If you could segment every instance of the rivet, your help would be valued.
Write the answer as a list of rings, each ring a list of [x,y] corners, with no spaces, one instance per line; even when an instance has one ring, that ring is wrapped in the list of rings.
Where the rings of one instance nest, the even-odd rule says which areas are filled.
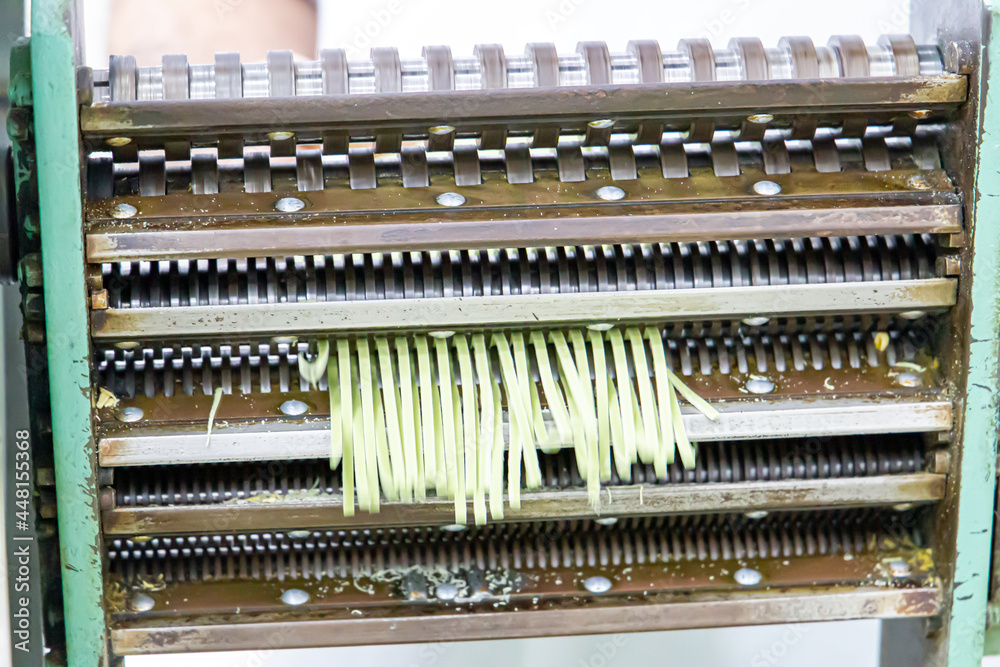
[[[588,122],[588,126],[595,129],[606,129],[610,128],[614,125],[615,121],[610,119],[602,119],[598,120],[595,120]]]
[[[915,110],[909,112],[909,116],[913,118],[918,120],[922,120],[927,118],[932,114],[931,110],[925,109]]]
[[[460,206],[466,202],[466,198],[461,194],[453,192],[445,192],[436,196],[435,200],[440,205],[450,207],[455,207]]]
[[[912,571],[910,564],[906,561],[901,559],[894,559],[888,563],[889,570],[893,577],[901,578],[902,577],[906,577],[910,575]]]
[[[915,507],[915,504],[911,502],[906,502],[902,503],[898,503],[891,506],[894,511],[901,512],[907,511]]]
[[[612,329],[614,325],[609,323],[597,323],[593,324],[590,324],[585,327],[589,330],[597,332],[604,332],[608,331]]]
[[[288,213],[299,211],[305,208],[305,203],[300,199],[293,197],[284,197],[277,201],[274,206],[275,210]]]
[[[751,393],[756,394],[768,394],[774,391],[775,387],[774,383],[767,379],[753,378],[746,382],[745,388]]]
[[[300,589],[296,589],[292,588],[283,592],[281,596],[281,600],[285,605],[296,606],[301,605],[309,601],[310,597],[308,593]]]
[[[928,189],[932,186],[926,177],[922,175],[913,175],[907,181],[907,185],[912,188],[921,190]]]
[[[626,195],[624,190],[616,186],[603,186],[597,190],[595,194],[599,199],[607,201],[615,201],[623,199]]]
[[[759,520],[764,518],[768,515],[768,511],[764,510],[757,510],[753,511],[745,512],[745,518],[753,520]]]
[[[132,609],[137,612],[146,612],[152,610],[155,605],[155,600],[151,597],[141,592],[137,592],[132,597],[130,605]]]
[[[122,219],[134,217],[137,213],[137,209],[135,206],[125,203],[118,203],[111,209],[110,214],[113,218]]]
[[[465,531],[467,527],[462,524],[449,524],[441,527],[441,530],[448,532],[460,532]]]
[[[285,141],[294,138],[294,133],[286,131],[275,131],[268,134],[268,138],[272,141]]]
[[[271,343],[275,345],[283,345],[281,344],[293,345],[297,343],[297,337],[291,336],[280,336],[271,338]]]
[[[451,337],[455,335],[455,331],[440,330],[442,331],[432,331],[428,333],[429,336],[436,339],[446,339]]]
[[[454,600],[458,595],[458,586],[452,583],[438,584],[435,589],[435,595],[439,600],[446,601]]]
[[[143,418],[144,414],[142,409],[134,406],[130,406],[126,407],[123,407],[117,411],[116,416],[117,419],[122,422],[135,422],[139,421]]]
[[[761,582],[763,577],[759,571],[749,568],[741,568],[735,572],[734,579],[740,586],[756,586]]]
[[[754,183],[753,188],[754,192],[759,195],[770,196],[777,195],[782,192],[781,186],[772,181],[765,180]]]
[[[748,317],[743,319],[742,323],[749,326],[757,327],[762,326],[768,323],[770,318],[761,316],[757,316],[753,317]]]
[[[126,350],[138,348],[140,344],[135,341],[122,341],[115,343],[115,347],[119,349]]]
[[[912,320],[920,319],[926,315],[925,311],[917,310],[908,311],[902,312],[898,315],[903,319]]]
[[[747,117],[747,120],[752,123],[761,124],[770,123],[773,119],[773,114],[761,113],[759,114],[754,114]]]
[[[116,147],[121,147],[129,144],[132,140],[128,137],[111,137],[106,140],[106,142],[109,146]]]
[[[615,525],[618,521],[618,517],[602,517],[594,520],[596,524],[604,526],[610,526]]]
[[[312,531],[306,530],[292,530],[287,533],[287,536],[292,539],[305,539],[311,536]]]
[[[284,414],[290,416],[299,416],[308,412],[308,405],[302,401],[291,399],[281,404],[279,409]]]
[[[922,386],[923,382],[920,376],[914,373],[905,372],[900,374],[896,377],[896,381],[900,386],[910,388]]]
[[[447,125],[443,125],[439,126],[435,126],[431,127],[428,130],[430,134],[440,136],[450,134],[455,132],[455,127]]]
[[[583,584],[586,590],[594,594],[604,593],[612,589],[612,582],[608,578],[601,576],[593,576],[586,579]]]

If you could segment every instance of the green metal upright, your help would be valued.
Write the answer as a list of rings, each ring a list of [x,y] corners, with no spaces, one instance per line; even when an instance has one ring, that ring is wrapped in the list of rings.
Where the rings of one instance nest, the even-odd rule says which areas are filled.
[[[99,541],[99,507],[97,495],[95,444],[91,422],[90,357],[82,225],[82,204],[79,153],[77,96],[73,38],[68,24],[73,13],[72,0],[33,0],[31,10],[31,55],[41,237],[52,428],[67,651],[70,667],[97,667],[108,662],[107,628],[102,599],[102,559]]]
[[[971,279],[968,373],[966,378],[958,497],[954,572],[947,651],[949,667],[979,667],[983,656],[995,496],[998,426],[998,354],[1000,350],[1000,35],[991,34],[990,26],[1000,27],[1000,11],[996,0],[987,0],[985,6],[981,69],[981,96],[980,119],[982,131],[977,149],[975,179],[967,209],[972,218],[965,222],[973,231],[971,273],[962,278]]]

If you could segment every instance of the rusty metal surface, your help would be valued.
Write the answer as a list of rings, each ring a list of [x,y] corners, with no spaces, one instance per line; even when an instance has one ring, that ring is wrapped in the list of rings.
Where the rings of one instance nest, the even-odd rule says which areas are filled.
[[[600,513],[611,516],[628,516],[874,506],[907,503],[929,503],[944,498],[946,475],[931,473],[835,479],[762,482],[719,483],[704,485],[635,485],[607,489],[607,502]],[[273,502],[251,502],[216,505],[118,508],[101,513],[104,535],[137,535],[199,533],[207,526],[224,526],[227,531],[245,531],[361,527],[375,524],[381,526],[442,526],[454,523],[454,502],[446,499],[433,499],[414,505],[385,502],[377,515],[361,514],[345,518],[342,497],[332,495],[319,498],[277,499]],[[528,492],[521,495],[521,510],[506,510],[503,521],[522,521],[544,519],[569,519],[595,516],[585,489],[549,492]]]
[[[738,129],[747,116],[765,110],[774,115],[773,126],[786,126],[794,116],[811,116],[820,125],[832,124],[849,115],[863,115],[871,124],[880,124],[911,111],[930,111],[929,120],[945,119],[966,97],[967,77],[948,74],[924,77],[801,80],[792,82],[720,82],[587,86],[546,89],[496,89],[481,91],[437,91],[430,93],[385,93],[361,95],[226,100],[222,99],[100,104],[81,108],[81,131],[88,144],[95,147],[108,138],[128,136],[140,147],[160,147],[163,140],[209,140],[239,136],[267,143],[267,133],[279,129],[319,138],[325,130],[368,136],[379,130],[422,136],[433,126],[451,125],[459,135],[506,128],[515,132],[546,126],[582,131],[591,119],[615,118],[617,130],[634,131],[638,120],[660,120],[668,130],[686,131],[692,117],[711,116],[718,129]]]
[[[233,615],[172,620],[164,619],[119,621],[111,631],[112,649],[119,655],[197,651],[247,650],[261,647],[270,638],[283,648],[422,642],[432,637],[437,641],[452,641],[702,628],[763,624],[877,618],[921,617],[938,615],[942,605],[939,587],[891,588],[868,586],[834,586],[790,589],[764,592],[702,593],[652,595],[620,600],[605,598],[552,602],[543,609],[514,611],[489,609],[474,613],[456,609],[445,613],[404,615],[394,610],[368,610],[359,616],[348,610],[309,614],[280,614],[242,619]]]

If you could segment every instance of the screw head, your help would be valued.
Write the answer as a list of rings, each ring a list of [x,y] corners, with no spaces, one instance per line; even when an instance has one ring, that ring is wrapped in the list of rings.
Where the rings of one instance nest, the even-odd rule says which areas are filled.
[[[925,176],[919,174],[910,177],[907,181],[907,185],[911,188],[921,190],[929,189],[932,186]]]
[[[301,605],[309,601],[310,595],[306,592],[300,589],[296,589],[292,588],[283,592],[281,596],[281,601],[285,604],[291,606],[296,606]]]
[[[146,612],[152,610],[155,606],[155,600],[151,597],[141,592],[137,592],[131,597],[130,606],[134,612]]]
[[[888,564],[889,573],[894,577],[900,578],[909,576],[913,570],[907,561],[900,559],[893,559]]]
[[[914,373],[907,372],[899,374],[896,378],[896,381],[900,386],[908,388],[913,388],[922,386],[923,382],[921,377]]]
[[[767,379],[753,378],[746,382],[745,387],[750,393],[762,395],[763,394],[768,394],[774,391],[775,387],[774,383]]]
[[[299,416],[308,412],[308,405],[302,401],[295,399],[291,399],[281,404],[279,409],[284,414],[288,416]]]
[[[586,579],[583,583],[585,589],[592,593],[598,594],[610,591],[612,587],[612,582],[608,578],[601,576],[593,576]]]
[[[764,196],[772,196],[780,194],[782,191],[781,186],[772,181],[767,180],[763,180],[755,183],[754,182],[753,189],[756,194]]]
[[[740,586],[757,586],[762,580],[762,574],[757,570],[750,568],[741,568],[735,572],[734,579]]]
[[[458,586],[453,583],[445,583],[443,584],[439,584],[435,589],[435,595],[439,601],[451,601],[458,597]]]
[[[110,211],[111,217],[118,219],[124,219],[134,217],[137,213],[137,208],[131,204],[123,203],[117,203]]]
[[[600,199],[606,201],[617,201],[625,198],[626,194],[624,190],[616,186],[603,186],[596,191],[596,196]]]
[[[117,419],[122,422],[138,422],[143,418],[144,414],[141,408],[133,406],[127,406],[119,409],[116,414]]]
[[[295,197],[284,197],[277,201],[274,206],[275,210],[282,212],[287,212],[287,213],[299,211],[305,208],[305,202]]]
[[[765,124],[771,122],[773,119],[773,115],[766,113],[761,113],[759,114],[754,114],[747,117],[747,120],[752,123],[759,124]]]
[[[436,195],[435,200],[439,205],[449,207],[455,207],[460,206],[466,203],[466,198],[459,193],[453,192],[447,192]]]
[[[749,326],[757,327],[762,326],[768,323],[770,318],[761,316],[757,316],[753,317],[748,317],[743,319],[742,323]]]

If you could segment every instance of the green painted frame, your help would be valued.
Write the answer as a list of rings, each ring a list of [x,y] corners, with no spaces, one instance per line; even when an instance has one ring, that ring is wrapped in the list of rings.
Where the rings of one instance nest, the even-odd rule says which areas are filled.
[[[31,54],[34,127],[37,167],[52,430],[67,656],[70,667],[97,667],[108,663],[107,625],[103,601],[103,575],[96,476],[96,456],[91,417],[90,352],[82,227],[82,200],[74,39],[69,26],[75,11],[72,0],[33,0],[31,10]]]

